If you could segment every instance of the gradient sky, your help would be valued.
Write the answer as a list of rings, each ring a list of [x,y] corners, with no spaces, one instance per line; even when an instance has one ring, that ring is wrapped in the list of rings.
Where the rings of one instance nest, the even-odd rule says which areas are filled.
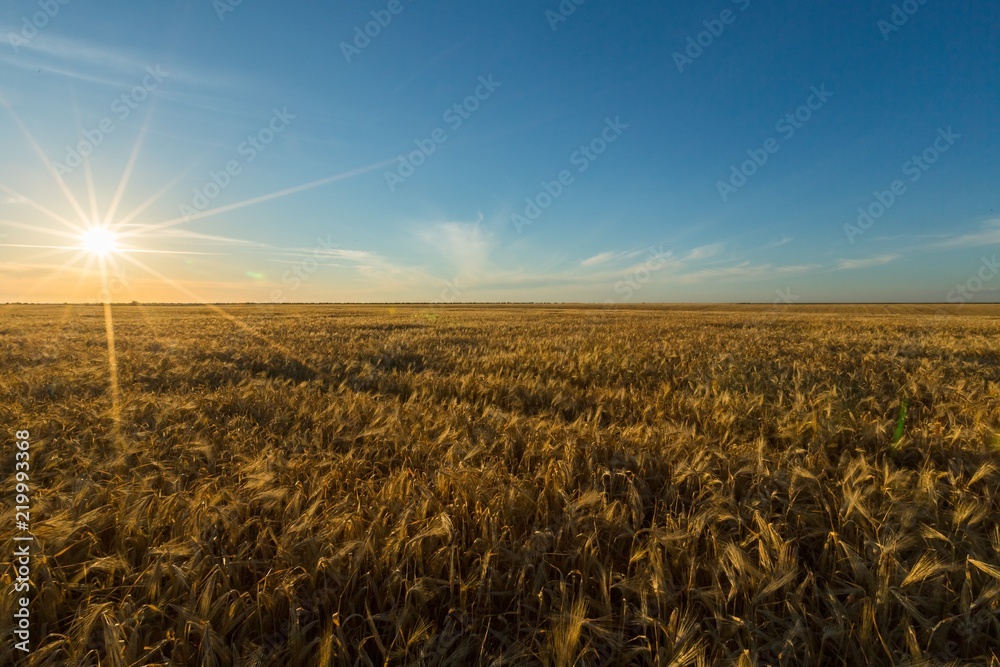
[[[717,0],[707,3],[560,1],[444,2],[272,3],[200,0],[158,2],[14,0],[0,11],[0,301],[415,301],[780,302],[869,301],[995,302],[1000,294],[1000,178],[998,128],[1000,101],[1000,6],[994,0],[820,3]],[[77,228],[103,222],[122,233],[119,250],[102,261],[79,251]],[[80,141],[89,155],[73,168]],[[873,216],[858,227],[859,207]]]

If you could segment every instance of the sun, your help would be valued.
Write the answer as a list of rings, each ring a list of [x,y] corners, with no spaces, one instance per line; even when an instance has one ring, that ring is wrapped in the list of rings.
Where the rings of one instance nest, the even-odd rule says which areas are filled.
[[[105,257],[118,250],[118,235],[106,227],[92,227],[81,235],[82,248],[91,254],[100,257]]]

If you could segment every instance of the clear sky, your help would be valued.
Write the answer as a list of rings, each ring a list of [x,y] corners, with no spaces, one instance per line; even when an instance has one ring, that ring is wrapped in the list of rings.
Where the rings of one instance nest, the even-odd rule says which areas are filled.
[[[912,301],[995,302],[1000,294],[1000,166],[1000,5],[994,0],[821,2],[722,0],[707,3],[510,0],[499,2],[384,0],[336,2],[7,0],[0,13],[0,301],[461,301],[730,302]]]

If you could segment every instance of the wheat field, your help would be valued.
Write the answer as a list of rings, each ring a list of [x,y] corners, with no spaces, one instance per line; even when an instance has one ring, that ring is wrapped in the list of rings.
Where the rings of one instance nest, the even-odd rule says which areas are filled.
[[[878,665],[1000,664],[1000,306],[863,306],[629,306],[113,306],[116,389],[111,380],[104,307],[0,305],[0,416],[9,433],[30,428],[32,441],[32,648],[27,655],[13,649],[11,548],[3,552],[0,664],[38,665]],[[3,532],[14,524],[12,446],[4,449]]]

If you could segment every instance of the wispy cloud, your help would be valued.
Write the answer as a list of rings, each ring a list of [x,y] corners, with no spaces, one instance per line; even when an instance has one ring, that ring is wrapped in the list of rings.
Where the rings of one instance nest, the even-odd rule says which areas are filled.
[[[581,267],[595,267],[609,265],[619,262],[634,260],[643,256],[655,254],[662,261],[667,262],[671,265],[678,268],[685,263],[696,262],[711,258],[719,254],[725,248],[725,244],[719,243],[718,244],[704,245],[691,249],[679,257],[674,257],[674,252],[662,249],[647,248],[624,251],[606,251],[583,260],[579,263]],[[633,267],[626,267],[626,271]]]
[[[609,283],[619,279],[623,275],[644,269],[644,263],[627,266],[615,262],[625,259],[631,260],[641,255],[656,257],[656,281],[662,284],[673,282],[685,284],[721,282],[740,280],[764,280],[770,278],[813,271],[823,268],[820,264],[779,265],[769,264],[756,264],[749,260],[743,260],[729,266],[723,264],[738,260],[718,257],[727,249],[727,243],[715,243],[695,247],[687,251],[676,253],[662,248],[655,250],[651,248],[635,251],[605,251],[579,262],[580,269],[598,269],[577,274],[570,280],[580,285]],[[697,268],[707,263],[710,268]]]
[[[141,239],[154,237],[158,239],[173,240],[195,240],[203,243],[229,246],[236,254],[258,256],[271,263],[301,265],[310,260],[318,265],[351,269],[368,278],[390,278],[414,275],[417,269],[396,264],[378,253],[366,250],[332,247],[323,241],[312,247],[278,247],[254,241],[218,235],[206,234],[185,229],[173,228],[154,230],[147,238],[141,232],[145,225],[127,225],[141,231],[136,237],[141,244]]]
[[[705,245],[694,248],[686,253],[681,258],[682,261],[700,261],[717,255],[723,251],[726,245],[722,243]]]
[[[779,238],[771,241],[764,245],[762,249],[766,250],[775,248],[783,246],[793,241],[794,239],[785,235],[783,235]]]
[[[492,253],[496,240],[493,234],[482,226],[483,219],[481,215],[474,223],[446,221],[417,225],[416,236],[425,246],[442,259],[456,272],[469,277],[487,275],[492,267]]]
[[[381,284],[390,284],[396,287],[403,285],[410,287],[415,283],[429,283],[433,280],[422,269],[397,263],[378,253],[366,250],[325,247],[313,248],[270,248],[257,254],[264,254],[270,263],[302,265],[312,262],[317,266],[340,268],[355,272],[359,278]]]
[[[592,266],[596,266],[608,263],[625,256],[628,253],[620,252],[612,252],[603,252],[588,258],[581,261],[579,265],[588,267]]]
[[[955,236],[946,236],[937,241],[930,243],[927,247],[934,249],[949,249],[1000,244],[1000,219],[992,219],[983,223],[981,231]]]
[[[683,274],[677,277],[681,281],[687,284],[714,281],[751,280],[762,280],[782,276],[805,273],[819,269],[822,265],[814,264],[792,265],[778,266],[771,264],[754,264],[748,260],[734,266],[705,269]]]
[[[853,259],[840,259],[833,270],[851,270],[883,265],[893,261],[899,257],[896,255],[891,255],[887,254],[867,258]]]

